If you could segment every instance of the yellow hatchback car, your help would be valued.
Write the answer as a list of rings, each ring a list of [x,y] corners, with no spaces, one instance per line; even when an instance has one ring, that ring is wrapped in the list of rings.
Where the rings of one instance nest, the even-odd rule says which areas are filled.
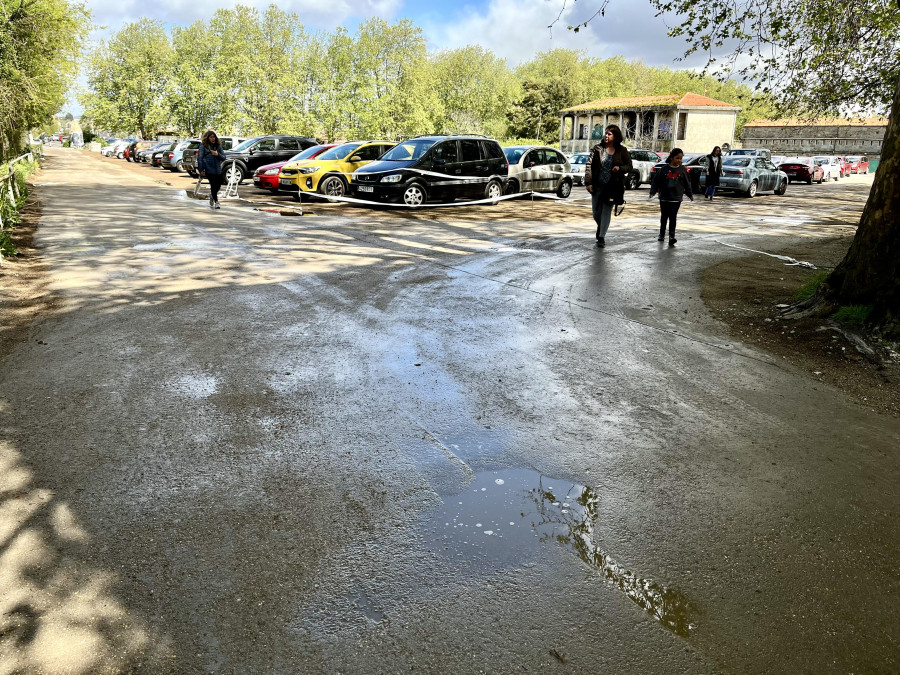
[[[358,168],[377,159],[397,144],[385,141],[355,141],[341,144],[325,152],[313,159],[290,163],[282,167],[279,176],[279,190],[293,193],[296,200],[301,200],[303,193],[316,192],[330,196],[343,196],[347,191],[351,174]]]

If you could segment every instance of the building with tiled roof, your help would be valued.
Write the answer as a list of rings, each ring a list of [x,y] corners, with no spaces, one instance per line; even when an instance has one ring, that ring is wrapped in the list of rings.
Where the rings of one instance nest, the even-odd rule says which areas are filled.
[[[862,155],[878,159],[881,153],[883,141],[889,121],[887,117],[868,118],[821,118],[817,120],[791,119],[770,120],[762,119],[749,122],[744,126],[744,147],[757,147],[770,149],[773,154],[788,155]]]
[[[602,138],[605,128],[611,124],[616,124],[622,129],[628,147],[638,147],[656,151],[669,151],[675,144],[686,152],[710,152],[715,145],[733,147],[736,119],[740,107],[705,96],[692,93],[609,98],[589,102],[561,110],[560,147],[565,152],[587,151]]]

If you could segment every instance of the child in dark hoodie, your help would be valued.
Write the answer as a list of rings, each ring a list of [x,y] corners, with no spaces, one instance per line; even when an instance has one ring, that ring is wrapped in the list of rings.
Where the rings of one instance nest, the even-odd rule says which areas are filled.
[[[675,234],[677,214],[685,194],[693,201],[692,191],[689,177],[686,169],[682,164],[683,152],[680,148],[676,148],[671,151],[667,160],[667,165],[658,170],[651,184],[650,193],[650,199],[659,192],[659,201],[661,213],[660,230],[658,241],[664,241],[667,222],[669,230],[669,246],[673,246],[676,242]]]

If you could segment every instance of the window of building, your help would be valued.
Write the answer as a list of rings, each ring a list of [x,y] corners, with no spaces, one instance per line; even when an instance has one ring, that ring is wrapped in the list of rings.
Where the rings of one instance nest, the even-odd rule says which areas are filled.
[[[677,136],[676,140],[680,141],[685,139],[686,135],[687,119],[687,114],[680,114],[678,122]]]

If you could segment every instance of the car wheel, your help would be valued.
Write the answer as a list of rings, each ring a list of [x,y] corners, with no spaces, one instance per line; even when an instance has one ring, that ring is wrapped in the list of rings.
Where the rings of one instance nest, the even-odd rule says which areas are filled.
[[[807,184],[810,185],[813,183],[813,180],[811,176],[807,181]]]
[[[833,177],[835,182],[838,182],[839,178],[839,177],[840,176],[836,175]]]
[[[633,172],[628,178],[625,185],[626,189],[633,190],[638,188],[640,184],[640,176],[638,172]]]
[[[779,196],[783,196],[786,192],[787,186],[787,181],[782,181],[778,187],[775,191],[775,194]]]
[[[181,161],[178,161],[174,168],[172,170],[175,172],[179,172],[179,173],[184,171],[183,164]]]
[[[510,179],[507,184],[506,193],[507,195],[516,194],[520,191],[520,187],[518,181],[515,179]]]
[[[757,193],[758,188],[758,184],[756,180],[753,180],[745,193],[746,197],[750,198],[754,197]]]
[[[867,168],[862,172],[864,175],[868,174],[868,168]]]
[[[572,183],[567,179],[562,181],[558,187],[557,192],[557,196],[564,199],[568,197],[571,193],[572,187]]]
[[[231,183],[235,175],[237,176],[236,180],[239,185],[244,180],[244,173],[240,166],[233,163],[230,163],[224,173],[224,176],[226,183]]]
[[[410,206],[422,206],[426,201],[427,195],[423,186],[418,183],[413,183],[404,190],[402,197],[403,203]]]
[[[484,198],[487,199],[497,200],[503,195],[503,190],[501,182],[496,179],[491,179],[486,186],[484,193]],[[496,205],[498,201],[493,201],[491,205]]]
[[[334,197],[343,197],[345,193],[345,185],[343,180],[337,176],[329,176],[319,183],[319,190],[322,194]]]
[[[121,153],[117,153],[117,159],[123,159],[124,157],[123,153],[119,152]]]

